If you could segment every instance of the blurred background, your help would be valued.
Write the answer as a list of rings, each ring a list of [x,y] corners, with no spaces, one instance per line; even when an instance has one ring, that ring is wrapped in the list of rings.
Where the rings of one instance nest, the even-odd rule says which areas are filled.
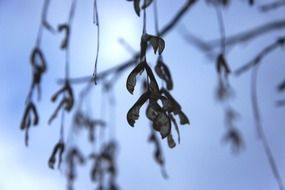
[[[230,81],[236,94],[231,100],[231,104],[238,112],[240,116],[236,124],[243,138],[245,145],[238,154],[231,151],[231,147],[222,140],[226,132],[223,106],[215,99],[215,91],[218,84],[214,61],[207,58],[205,54],[185,41],[180,32],[186,30],[206,41],[220,38],[220,33],[215,9],[200,0],[165,38],[166,44],[164,59],[171,71],[174,82],[174,89],[172,93],[190,119],[191,125],[180,126],[181,143],[173,149],[169,149],[165,140],[161,142],[163,148],[169,180],[165,180],[161,175],[160,169],[153,159],[153,145],[147,141],[150,133],[149,124],[143,113],[133,128],[129,127],[126,118],[126,113],[140,95],[140,90],[136,89],[134,95],[128,94],[125,84],[130,68],[117,80],[112,94],[116,102],[115,107],[106,106],[104,115],[113,131],[105,138],[115,137],[119,145],[117,160],[119,173],[117,181],[120,189],[129,190],[134,189],[141,190],[152,189],[207,190],[211,189],[228,190],[248,190],[252,189],[267,190],[277,190],[278,186],[274,178],[263,148],[255,130],[250,95],[250,71],[238,77],[231,77]],[[49,170],[47,162],[54,145],[58,139],[60,122],[58,118],[52,125],[46,124],[56,105],[50,102],[50,97],[59,87],[56,81],[64,75],[64,52],[59,49],[63,34],[52,34],[47,32],[43,34],[42,48],[48,63],[48,72],[42,79],[42,98],[37,107],[41,117],[39,126],[30,130],[30,145],[27,149],[24,144],[24,134],[19,128],[25,106],[25,101],[31,82],[31,70],[29,59],[31,51],[35,44],[43,2],[43,0],[0,0],[0,84],[1,88],[0,99],[0,190],[17,190],[21,189],[38,190],[61,190],[66,188],[64,171]],[[139,50],[140,37],[143,21],[135,15],[132,3],[122,0],[98,0],[101,32],[101,47],[98,68],[99,72],[103,71],[131,58],[132,54],[119,43],[120,38],[125,40],[135,51]],[[284,107],[276,107],[276,101],[284,97],[275,88],[285,78],[284,49],[278,49],[263,60],[258,79],[258,96],[264,129],[282,177],[285,180],[284,119]],[[71,77],[78,77],[92,74],[96,50],[96,26],[92,23],[93,0],[77,2],[70,43]],[[227,37],[277,19],[284,19],[284,8],[267,13],[260,13],[258,6],[268,0],[258,1],[256,7],[249,7],[246,1],[232,1],[232,5],[223,10],[224,20]],[[228,61],[233,70],[251,59],[265,46],[273,42],[277,36],[284,35],[283,29],[258,38],[249,43],[242,43],[234,47],[227,55]],[[67,21],[71,0],[52,1],[48,13],[48,20],[52,27]],[[158,0],[159,25],[164,26],[184,3],[184,0]],[[95,117],[102,117],[101,103],[103,99],[101,86],[95,86],[90,97],[90,106]],[[75,184],[75,189],[91,189],[95,187],[89,180],[89,171],[83,167]],[[153,10],[151,6],[147,12],[147,32],[154,34]],[[148,59],[153,66],[156,60],[150,51]],[[66,118],[66,126],[70,125],[71,113]],[[74,85],[75,91],[77,92],[84,86]],[[80,134],[80,140],[86,138],[86,133]]]

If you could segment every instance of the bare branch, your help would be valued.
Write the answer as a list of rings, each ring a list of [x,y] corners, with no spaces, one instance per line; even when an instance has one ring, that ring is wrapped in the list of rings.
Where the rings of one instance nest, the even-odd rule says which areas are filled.
[[[278,48],[283,46],[285,42],[285,37],[280,37],[282,38],[279,38],[273,43],[267,46],[253,58],[254,59],[250,61],[237,69],[236,70],[234,73],[236,75],[240,75],[248,70],[254,66],[260,63],[265,56],[266,56],[274,50]]]
[[[282,20],[278,20],[268,23],[262,25],[244,32],[231,36],[227,37],[225,41],[225,45],[228,47],[251,40],[252,40],[260,36],[274,31],[277,30],[285,29],[285,21],[283,18]],[[200,49],[209,53],[215,49],[219,47],[220,47],[221,39],[217,39],[207,42],[200,39],[196,36],[187,31],[184,27],[181,33],[183,37],[192,44],[196,46]]]
[[[285,27],[285,20],[283,19],[279,20],[278,20],[268,23],[262,25],[252,29],[248,31],[243,32],[239,34],[231,36],[228,37],[225,43],[226,43],[227,46],[231,46],[235,45],[239,43],[245,42],[251,40],[267,33],[269,33],[276,30],[284,29]],[[220,43],[221,40],[219,39],[215,40],[211,41],[213,42],[209,42],[209,44],[213,49],[217,47]]]
[[[260,6],[260,10],[264,12],[272,11],[273,10],[284,7],[285,5],[285,1],[283,0],[279,0],[277,1],[268,3]]]

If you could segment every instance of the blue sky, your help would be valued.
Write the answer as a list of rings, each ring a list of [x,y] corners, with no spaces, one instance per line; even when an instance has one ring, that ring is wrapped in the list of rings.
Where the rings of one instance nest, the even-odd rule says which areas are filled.
[[[239,155],[232,154],[230,147],[221,140],[226,131],[222,106],[214,99],[214,92],[217,85],[217,79],[214,65],[200,51],[186,43],[178,32],[183,27],[205,40],[218,39],[219,33],[215,10],[200,1],[173,31],[165,37],[166,45],[163,58],[171,70],[174,83],[173,95],[181,104],[185,113],[190,117],[191,126],[180,126],[181,144],[172,150],[168,149],[166,142],[162,142],[166,160],[166,169],[171,178],[164,180],[160,174],[160,170],[152,158],[153,145],[148,143],[149,125],[142,113],[134,128],[129,127],[126,120],[126,113],[139,96],[138,89],[132,97],[124,87],[128,71],[117,81],[114,91],[116,95],[116,107],[109,111],[113,120],[109,123],[115,130],[115,136],[120,144],[118,155],[118,184],[123,190],[168,189],[187,190],[191,189],[206,190],[214,189],[224,190],[228,189],[235,190],[246,189],[273,190],[278,189],[262,147],[255,130],[250,99],[250,73],[230,79],[236,93],[231,105],[242,115],[236,124],[242,134],[246,145]],[[64,74],[64,53],[58,49],[62,36],[43,33],[43,49],[49,64],[48,73],[43,80],[43,97],[39,105],[41,112],[41,125],[30,130],[30,148],[24,147],[24,134],[18,129],[24,108],[24,102],[31,80],[31,71],[29,61],[30,52],[34,45],[40,19],[42,0],[0,0],[0,80],[1,89],[0,100],[0,123],[1,127],[0,138],[0,190],[37,189],[45,190],[50,189],[57,190],[65,188],[64,172],[50,170],[46,164],[53,146],[58,141],[59,120],[49,127],[47,120],[55,106],[50,103],[49,98],[57,88],[56,80]],[[101,28],[101,49],[98,70],[102,71],[130,58],[131,54],[118,43],[118,38],[124,38],[134,49],[138,51],[141,29],[141,20],[136,17],[131,3],[117,0],[98,0]],[[283,97],[276,92],[276,86],[284,77],[284,49],[280,49],[264,59],[260,70],[258,92],[264,128],[283,179],[285,179],[285,152],[283,146],[284,142],[284,108],[276,108],[275,101]],[[92,1],[78,1],[71,42],[71,76],[88,75],[92,73],[96,49],[96,29],[92,22]],[[224,11],[226,31],[228,36],[272,20],[284,18],[284,9],[271,13],[262,14],[255,8],[249,8],[244,1],[235,1],[232,6]],[[234,69],[251,59],[264,46],[273,42],[276,36],[282,35],[282,31],[273,36],[267,35],[258,38],[251,43],[244,43],[234,47],[227,56],[230,65]],[[53,26],[66,21],[70,0],[56,1],[52,0],[48,18]],[[183,4],[184,0],[159,0],[160,25],[163,26]],[[92,92],[92,105],[95,117],[100,117],[100,111],[101,89],[97,87]],[[92,189],[87,170],[83,167],[76,185],[77,189]],[[152,7],[148,12],[148,31],[153,34]],[[155,57],[149,53],[149,60],[154,63]],[[86,138],[85,133],[79,137]]]

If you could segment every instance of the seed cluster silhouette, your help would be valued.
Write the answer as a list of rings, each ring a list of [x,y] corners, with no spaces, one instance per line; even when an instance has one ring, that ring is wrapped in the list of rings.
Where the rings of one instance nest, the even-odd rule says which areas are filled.
[[[164,178],[168,177],[165,167],[165,159],[160,142],[165,138],[170,149],[180,143],[180,125],[190,125],[191,113],[183,112],[183,101],[181,105],[171,92],[175,86],[175,80],[172,76],[168,61],[164,55],[164,51],[168,44],[163,37],[172,30],[188,11],[197,4],[198,0],[185,0],[185,2],[164,27],[159,27],[158,3],[165,3],[157,0],[129,0],[121,3],[133,3],[133,16],[139,17],[143,21],[142,33],[140,37],[140,46],[138,52],[133,52],[133,58],[102,72],[97,73],[97,66],[100,62],[100,22],[100,9],[97,5],[105,2],[94,0],[93,5],[93,23],[97,29],[97,44],[94,65],[94,70],[91,75],[79,78],[72,78],[69,71],[70,63],[70,46],[73,29],[72,25],[77,5],[80,1],[72,0],[66,23],[59,23],[57,27],[52,26],[47,19],[49,7],[51,0],[45,0],[43,7],[36,43],[31,53],[30,62],[32,70],[32,80],[26,100],[25,108],[20,127],[25,133],[25,145],[29,145],[29,134],[31,126],[39,126],[42,111],[37,109],[37,104],[41,97],[42,79],[48,72],[48,57],[42,49],[43,30],[53,34],[60,33],[62,40],[58,47],[65,55],[65,72],[59,82],[60,86],[50,98],[52,103],[57,104],[47,123],[51,125],[56,118],[61,120],[59,139],[55,144],[47,163],[50,169],[62,169],[61,165],[64,164],[68,190],[73,190],[78,173],[78,167],[91,163],[90,172],[90,180],[94,183],[94,187],[99,190],[115,190],[120,188],[117,182],[118,169],[116,163],[118,144],[115,138],[111,138],[104,142],[100,140],[106,131],[111,131],[110,122],[104,118],[96,118],[85,110],[88,103],[88,96],[92,89],[102,85],[103,93],[110,95],[116,79],[129,68],[132,68],[126,80],[126,89],[132,95],[137,88],[138,82],[142,82],[143,89],[139,98],[135,101],[126,114],[126,120],[131,127],[135,126],[138,119],[142,117],[141,110],[145,106],[145,117],[149,122],[151,131],[148,140],[154,147],[153,158],[161,169],[161,173]],[[237,77],[248,71],[252,71],[251,88],[252,105],[256,128],[273,174],[281,190],[285,190],[280,172],[263,129],[257,96],[257,81],[258,69],[264,58],[279,48],[284,47],[285,36],[278,36],[274,42],[265,47],[247,63],[234,70],[231,69],[231,64],[227,57],[227,50],[242,42],[250,41],[267,33],[274,35],[274,31],[285,28],[285,20],[275,20],[234,36],[226,36],[226,30],[222,10],[232,5],[230,0],[204,0],[207,4],[216,10],[218,23],[221,35],[219,39],[207,42],[192,34],[185,28],[181,31],[181,35],[185,42],[201,50],[215,65],[218,85],[214,94],[224,110],[227,131],[222,140],[229,143],[235,153],[239,152],[245,143],[236,123],[240,116],[231,101],[234,97],[235,91],[230,82],[229,78],[235,76]],[[93,148],[87,154],[76,140],[76,133],[82,130],[88,131],[87,141]],[[265,12],[274,11],[285,7],[284,1],[280,0],[259,6],[260,11]],[[148,33],[147,23],[148,19],[147,10],[154,9],[155,34]],[[66,127],[65,114],[73,113],[70,127],[67,136],[65,132]],[[149,63],[148,50],[152,50],[156,57],[154,67]],[[277,86],[277,90],[284,95],[285,87],[285,81],[281,81]],[[73,85],[84,82],[85,86],[79,92],[75,91]],[[253,8],[258,4],[253,0],[243,1]],[[276,101],[277,106],[284,107],[285,103],[284,98]],[[109,107],[114,106],[114,100],[110,98]],[[114,76],[110,81],[106,78],[110,76]],[[37,99],[33,96],[37,92]],[[127,46],[126,41],[122,41]]]

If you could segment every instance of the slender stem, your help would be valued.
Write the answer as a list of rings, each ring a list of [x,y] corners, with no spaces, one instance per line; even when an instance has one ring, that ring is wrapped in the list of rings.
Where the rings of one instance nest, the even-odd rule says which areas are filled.
[[[71,31],[72,21],[73,21],[76,7],[76,0],[73,0],[70,10],[68,20],[69,31],[68,36],[68,45],[65,52],[65,62],[66,60],[65,69],[65,77],[67,81],[69,79],[70,67],[70,41],[71,33],[72,29]]]
[[[43,34],[44,24],[46,21],[48,9],[50,2],[50,0],[45,0],[43,5],[41,18],[41,22],[39,26],[37,37],[36,42],[36,47],[40,47],[41,43],[42,36]]]
[[[159,32],[159,24],[158,13],[157,0],[154,0],[154,16],[155,30],[157,36]]]
[[[36,41],[36,47],[40,47],[41,43],[42,35],[43,31],[43,27],[42,23],[39,27],[38,33]]]
[[[60,142],[64,142],[64,124],[65,112],[64,114],[65,110],[63,108],[61,114],[61,118],[60,133]]]
[[[220,41],[221,45],[220,43],[221,47],[221,51],[224,55],[225,54],[226,46],[226,37],[225,26],[223,17],[221,9],[219,6],[216,6],[216,9],[218,21],[220,29],[221,39]]]
[[[71,24],[74,18],[76,6],[77,1],[75,0],[73,0],[69,14],[69,18],[68,23]]]
[[[283,0],[279,0],[277,1],[271,2],[260,6],[260,10],[265,12],[278,9],[279,8],[281,8],[285,6],[285,1]]]
[[[69,64],[69,56],[70,58],[69,53],[69,47],[67,47],[65,54],[65,63],[66,61],[65,66],[65,79],[68,80],[69,78],[69,69],[70,71]]]
[[[146,9],[147,8],[143,9],[143,26],[142,35],[146,34]]]
[[[97,0],[94,0],[94,4],[93,17],[93,23],[96,24],[97,30],[97,40],[96,55],[95,59],[94,70],[93,74],[95,85],[97,84],[97,78],[98,80],[97,71],[97,66],[99,57],[100,43],[100,33],[99,16],[98,11]]]
[[[251,93],[253,111],[254,115],[255,122],[255,126],[264,149],[271,168],[273,174],[279,186],[279,188],[280,190],[284,190],[285,189],[283,184],[281,176],[276,163],[273,156],[272,151],[270,147],[264,131],[262,125],[261,118],[258,101],[257,92],[257,84],[258,70],[258,66],[260,65],[257,65],[253,68],[252,73]]]

